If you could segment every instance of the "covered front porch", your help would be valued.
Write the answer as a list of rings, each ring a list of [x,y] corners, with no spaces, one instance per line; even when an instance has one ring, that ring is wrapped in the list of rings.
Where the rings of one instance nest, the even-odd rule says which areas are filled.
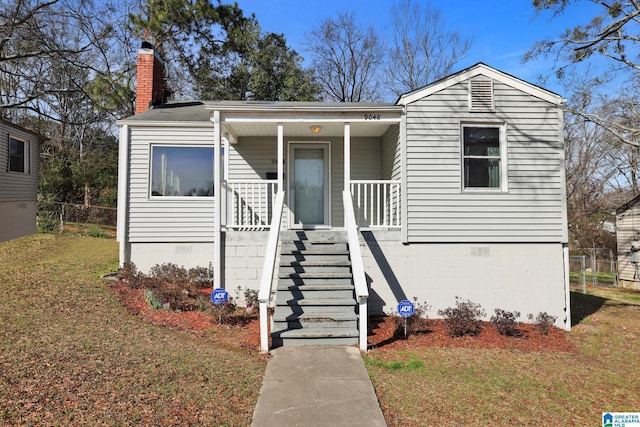
[[[358,229],[402,230],[402,147],[401,122],[403,118],[402,107],[388,104],[297,104],[220,102],[207,104],[214,127],[214,186],[216,197],[214,270],[223,272],[223,233],[262,231],[268,233],[260,288],[261,312],[266,316],[266,307],[270,299],[278,245],[278,238],[280,230],[343,230],[347,232],[355,293],[362,313],[366,313],[367,287],[359,249]],[[366,315],[360,317],[360,345],[366,347]],[[263,321],[263,350],[267,350],[266,317]],[[216,287],[224,287],[223,277],[216,275]]]

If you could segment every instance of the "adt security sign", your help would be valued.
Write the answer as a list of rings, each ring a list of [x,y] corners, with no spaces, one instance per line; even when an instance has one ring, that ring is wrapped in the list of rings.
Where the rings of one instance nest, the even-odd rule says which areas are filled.
[[[413,315],[414,313],[414,305],[411,301],[407,300],[402,300],[398,305],[398,313],[403,317],[409,317]]]
[[[211,297],[212,302],[217,305],[226,303],[228,299],[228,294],[224,289],[220,288],[217,288],[213,290]]]

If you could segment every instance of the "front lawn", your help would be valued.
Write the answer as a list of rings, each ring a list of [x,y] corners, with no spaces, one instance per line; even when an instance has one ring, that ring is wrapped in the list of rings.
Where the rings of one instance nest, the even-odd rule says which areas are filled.
[[[130,315],[99,276],[117,267],[117,242],[108,239],[40,234],[0,244],[0,287],[2,293],[0,307],[0,424],[25,425],[249,425],[262,381],[265,363],[258,355],[239,347],[217,344],[215,335],[209,337],[193,336],[149,323],[139,316]]]
[[[572,292],[572,307],[575,326],[567,337],[575,346],[575,351],[541,350],[518,350],[516,345],[511,348],[480,348],[472,343],[467,346],[433,345],[422,347],[405,346],[401,349],[385,350],[384,346],[369,352],[365,359],[388,424],[392,426],[457,425],[601,425],[601,413],[608,411],[627,412],[640,411],[640,382],[636,364],[640,357],[640,291],[595,288],[588,295]]]
[[[0,244],[0,288],[0,425],[250,425],[266,362],[254,351],[250,351],[232,328],[216,328],[208,332],[189,333],[187,323],[167,327],[152,323],[159,320],[145,312],[133,316],[99,275],[117,268],[117,243],[112,240],[63,235],[36,235]],[[495,334],[485,346],[466,338],[459,342],[437,336],[435,323],[423,333],[434,335],[391,345],[385,339],[364,357],[389,426],[462,425],[600,425],[602,411],[640,411],[640,384],[636,367],[640,354],[640,291],[592,287],[588,295],[572,292],[573,331],[523,345],[513,337],[497,346]]]

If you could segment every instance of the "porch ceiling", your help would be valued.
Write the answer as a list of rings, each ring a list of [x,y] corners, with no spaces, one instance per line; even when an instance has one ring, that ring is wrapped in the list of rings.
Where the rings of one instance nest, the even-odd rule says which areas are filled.
[[[284,122],[284,134],[285,138],[312,138],[319,139],[331,137],[340,137],[344,136],[344,123],[328,122],[319,121],[291,122]],[[277,137],[277,123],[243,122],[223,123],[223,131],[233,134],[236,137]],[[366,122],[357,122],[351,123],[351,137],[380,137],[396,123],[368,121]],[[314,134],[311,130],[311,125],[317,125],[321,126],[320,132]]]

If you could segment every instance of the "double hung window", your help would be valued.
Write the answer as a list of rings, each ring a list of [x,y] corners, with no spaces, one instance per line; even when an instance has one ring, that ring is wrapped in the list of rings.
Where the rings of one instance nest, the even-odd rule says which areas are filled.
[[[29,146],[28,142],[11,136],[9,138],[9,163],[8,168],[9,172],[29,173],[28,160],[29,162]]]
[[[499,190],[504,189],[504,136],[504,125],[462,125],[463,189],[492,189]]]

